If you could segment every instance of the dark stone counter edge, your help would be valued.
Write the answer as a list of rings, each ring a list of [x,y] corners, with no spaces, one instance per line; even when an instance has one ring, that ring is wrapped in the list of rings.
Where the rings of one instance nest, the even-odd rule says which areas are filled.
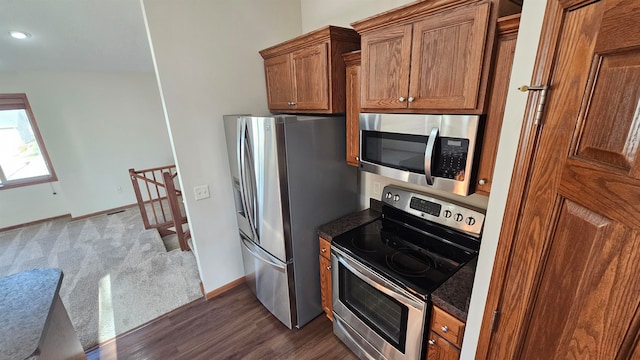
[[[466,322],[469,307],[469,303],[473,285],[477,263],[477,257],[461,268],[432,294],[432,303],[459,319]]]
[[[370,203],[371,207],[367,209],[352,213],[344,216],[318,227],[317,232],[319,236],[329,241],[332,241],[333,237],[340,235],[361,225],[367,224],[380,218],[382,214],[381,211],[381,206],[377,200],[371,199]]]

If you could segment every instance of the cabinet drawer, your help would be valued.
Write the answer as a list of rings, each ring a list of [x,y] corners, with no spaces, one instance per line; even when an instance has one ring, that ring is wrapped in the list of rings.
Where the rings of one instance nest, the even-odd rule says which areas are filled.
[[[446,340],[459,347],[461,346],[464,330],[464,323],[441,309],[434,306],[432,313],[431,329]]]
[[[319,240],[320,251],[320,255],[324,257],[329,260],[330,260],[330,242],[324,238],[320,237]]]

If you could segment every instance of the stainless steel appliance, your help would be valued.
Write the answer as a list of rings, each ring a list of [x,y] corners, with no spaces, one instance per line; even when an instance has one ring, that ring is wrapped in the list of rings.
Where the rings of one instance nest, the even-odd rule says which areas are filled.
[[[391,186],[386,186],[383,193],[383,215],[381,219],[356,228],[333,239],[331,249],[334,332],[348,347],[362,359],[425,359],[427,348],[425,344],[431,309],[430,297],[433,292],[458,270],[477,255],[484,218],[483,211],[440,199]]]
[[[420,185],[427,186],[465,196],[472,192],[474,158],[476,154],[476,140],[480,123],[480,117],[476,115],[429,115],[407,114],[373,114],[361,113],[359,121],[360,129],[360,165],[362,170]]]
[[[357,170],[347,166],[345,160],[345,117],[307,117],[283,115],[266,117],[228,115],[223,118],[233,184],[236,211],[247,283],[263,305],[288,327],[301,327],[322,312],[319,277],[318,244],[316,230],[317,226],[353,211],[357,205]]]

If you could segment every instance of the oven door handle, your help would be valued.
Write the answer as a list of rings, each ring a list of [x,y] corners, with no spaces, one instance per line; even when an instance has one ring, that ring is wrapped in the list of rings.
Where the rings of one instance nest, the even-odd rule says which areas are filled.
[[[339,263],[356,276],[379,291],[393,298],[399,302],[407,306],[410,306],[420,311],[422,311],[424,307],[424,302],[420,301],[403,289],[395,285],[385,281],[372,274],[371,271],[355,263],[342,254],[339,254],[336,249],[332,249],[333,254],[335,255]]]
[[[433,185],[432,169],[433,161],[433,154],[437,137],[438,137],[439,129],[438,127],[433,127],[427,141],[425,152],[424,161],[424,171],[426,179],[427,185]]]

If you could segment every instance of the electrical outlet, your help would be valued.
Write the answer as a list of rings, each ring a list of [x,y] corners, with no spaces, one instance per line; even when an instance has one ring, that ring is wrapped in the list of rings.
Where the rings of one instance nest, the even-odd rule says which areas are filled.
[[[210,196],[209,189],[208,185],[203,185],[199,186],[195,186],[194,188],[194,192],[195,198],[196,200],[200,200],[211,197]]]

